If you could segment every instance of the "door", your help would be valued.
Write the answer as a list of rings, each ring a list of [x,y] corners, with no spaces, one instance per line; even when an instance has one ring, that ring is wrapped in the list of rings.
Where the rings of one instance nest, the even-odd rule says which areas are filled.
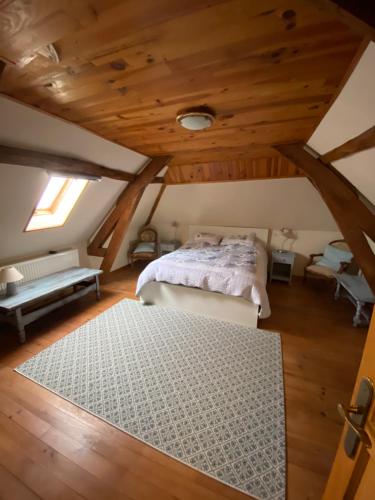
[[[340,500],[345,499],[366,500],[375,499],[375,406],[374,399],[371,395],[375,381],[375,312],[373,312],[372,318],[358,374],[350,408],[340,408],[340,413],[346,421],[337,452],[323,498],[325,500]],[[350,425],[349,421],[354,424],[355,429]],[[363,420],[364,424],[357,424]]]

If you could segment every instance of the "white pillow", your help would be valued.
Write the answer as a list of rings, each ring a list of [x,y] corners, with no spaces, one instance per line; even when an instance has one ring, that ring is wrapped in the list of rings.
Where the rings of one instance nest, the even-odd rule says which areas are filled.
[[[253,232],[246,235],[235,235],[225,236],[222,240],[220,244],[223,245],[231,245],[238,244],[246,246],[252,246],[254,245],[256,236],[254,232]]]
[[[199,232],[197,233],[196,233],[194,237],[194,241],[198,243],[206,243],[211,246],[218,245],[219,245],[222,238],[222,236],[211,233]]]

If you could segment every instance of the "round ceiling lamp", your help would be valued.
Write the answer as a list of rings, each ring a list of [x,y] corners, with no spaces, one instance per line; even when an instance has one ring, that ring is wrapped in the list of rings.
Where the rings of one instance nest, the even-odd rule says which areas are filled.
[[[202,130],[206,129],[212,126],[214,122],[214,114],[209,108],[203,107],[197,108],[189,108],[177,114],[176,120],[182,127],[191,130],[195,131]]]

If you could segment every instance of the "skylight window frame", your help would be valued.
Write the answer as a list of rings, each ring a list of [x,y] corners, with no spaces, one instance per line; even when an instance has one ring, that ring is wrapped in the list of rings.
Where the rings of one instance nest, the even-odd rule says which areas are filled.
[[[71,184],[72,179],[70,178],[66,178],[62,186],[48,209],[44,208],[39,209],[37,208],[44,193],[48,186],[48,183],[42,194],[38,203],[35,208],[34,212],[31,216],[38,215],[53,215],[56,211],[58,207],[61,202],[64,195],[69,188]],[[52,175],[50,178],[53,177]]]
[[[66,180],[58,193],[48,209],[43,208],[39,209],[37,208],[47,188],[52,177],[62,177],[58,175],[50,174],[48,178],[48,181],[40,195],[38,201],[34,207],[23,231],[26,233],[51,229],[62,227],[65,225],[78,201],[89,184],[89,179],[74,177],[70,177],[67,173]],[[85,181],[85,184],[77,197],[66,212],[64,221],[61,224],[47,225],[43,227],[28,228],[34,216],[35,217],[52,216],[56,213],[66,194],[69,189],[73,184],[77,180]]]

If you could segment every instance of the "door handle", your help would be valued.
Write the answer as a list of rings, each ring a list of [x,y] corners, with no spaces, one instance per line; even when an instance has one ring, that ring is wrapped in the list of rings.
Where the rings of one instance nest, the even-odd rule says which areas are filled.
[[[373,400],[374,390],[372,380],[367,377],[363,377],[359,385],[358,393],[356,397],[355,404],[347,409],[340,403],[337,405],[338,412],[343,419],[349,426],[344,439],[344,448],[346,453],[349,458],[354,458],[357,449],[360,442],[367,448],[372,448],[372,443],[367,433],[364,429],[368,413]]]
[[[340,402],[337,406],[338,412],[343,419],[350,427],[356,435],[366,448],[371,448],[372,444],[370,439],[366,431],[361,427],[354,422],[350,416],[350,413],[362,414],[362,410],[359,406],[350,407],[346,410]]]

